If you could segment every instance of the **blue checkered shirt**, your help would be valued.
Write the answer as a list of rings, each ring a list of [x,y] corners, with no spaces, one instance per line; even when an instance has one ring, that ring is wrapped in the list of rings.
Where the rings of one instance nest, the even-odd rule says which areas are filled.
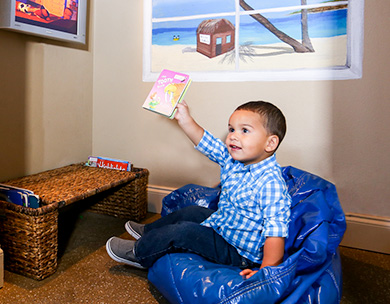
[[[281,173],[281,169],[274,155],[258,163],[245,166],[240,162],[233,159],[228,152],[226,145],[206,130],[196,149],[213,161],[219,164],[221,168],[221,183],[222,189],[218,206],[218,210],[214,213],[201,224],[212,228],[238,250],[239,254],[256,263],[261,263],[263,256],[263,248],[266,237],[288,237],[288,226],[290,214],[291,198],[288,193],[286,185]]]

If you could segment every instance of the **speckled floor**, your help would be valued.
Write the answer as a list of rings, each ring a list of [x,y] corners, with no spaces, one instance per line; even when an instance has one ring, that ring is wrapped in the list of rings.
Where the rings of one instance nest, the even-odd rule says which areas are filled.
[[[60,215],[60,249],[58,265],[58,269],[55,274],[41,281],[37,281],[20,275],[5,271],[4,286],[0,291],[0,303],[5,304],[33,303],[40,304],[89,303],[143,303],[148,304],[159,303],[164,304],[168,303],[163,297],[147,280],[147,272],[117,263],[108,256],[105,249],[106,240],[115,235],[130,239],[123,226],[126,220],[104,215],[72,209]],[[148,214],[145,222],[153,221],[159,216],[155,214]]]
[[[342,260],[343,278],[343,294],[341,304],[390,304],[390,255],[386,254],[380,254],[367,251],[353,249],[349,248],[341,247],[340,250]]]
[[[108,238],[115,235],[127,238],[131,238],[125,231],[124,226],[125,220],[90,212],[71,209],[63,213],[60,218],[60,243],[59,264],[57,272],[46,280],[38,281],[5,271],[4,286],[0,291],[0,303],[7,304],[29,303],[46,304],[81,303],[137,303],[154,304],[152,303],[169,304],[164,298],[147,280],[147,272],[120,264],[110,259],[105,250],[105,243]],[[351,304],[360,303],[371,304],[390,303],[390,255],[386,255],[347,248],[341,248],[344,287],[341,304]],[[145,223],[157,219],[159,215],[149,213]]]

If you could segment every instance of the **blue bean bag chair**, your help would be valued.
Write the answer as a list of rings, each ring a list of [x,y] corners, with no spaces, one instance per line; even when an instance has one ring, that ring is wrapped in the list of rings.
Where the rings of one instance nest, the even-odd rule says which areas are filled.
[[[289,229],[289,236],[286,240],[284,262],[276,267],[266,267],[262,269],[249,279],[243,279],[239,274],[240,268],[212,263],[195,254],[185,253],[168,254],[159,259],[149,270],[148,279],[166,298],[171,303],[197,303],[201,304],[210,303],[289,303],[293,304],[300,303],[322,304],[339,303],[341,298],[342,284],[342,277],[340,257],[338,247],[346,228],[345,217],[333,184],[317,176],[292,167],[283,167],[283,174],[292,198],[291,219]],[[188,185],[173,192],[163,199],[162,216],[180,208],[193,204],[197,204],[216,209],[219,195],[219,188],[210,188],[194,185]]]

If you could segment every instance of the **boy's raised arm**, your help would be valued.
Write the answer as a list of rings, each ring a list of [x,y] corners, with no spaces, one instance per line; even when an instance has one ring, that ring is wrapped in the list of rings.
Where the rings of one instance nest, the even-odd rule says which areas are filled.
[[[190,114],[188,106],[184,100],[183,102],[177,105],[177,111],[175,115],[175,119],[177,120],[179,125],[190,140],[196,145],[198,145],[203,136],[204,130],[202,127],[197,124]]]

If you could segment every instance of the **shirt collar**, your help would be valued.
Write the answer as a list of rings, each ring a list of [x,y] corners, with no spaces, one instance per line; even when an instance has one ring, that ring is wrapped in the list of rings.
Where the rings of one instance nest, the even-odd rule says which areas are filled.
[[[260,162],[254,164],[246,165],[238,161],[232,160],[235,164],[236,171],[244,171],[244,172],[248,171],[255,175],[260,175],[271,168],[275,166],[279,166],[276,160],[275,154],[274,154],[269,157],[265,159]]]

